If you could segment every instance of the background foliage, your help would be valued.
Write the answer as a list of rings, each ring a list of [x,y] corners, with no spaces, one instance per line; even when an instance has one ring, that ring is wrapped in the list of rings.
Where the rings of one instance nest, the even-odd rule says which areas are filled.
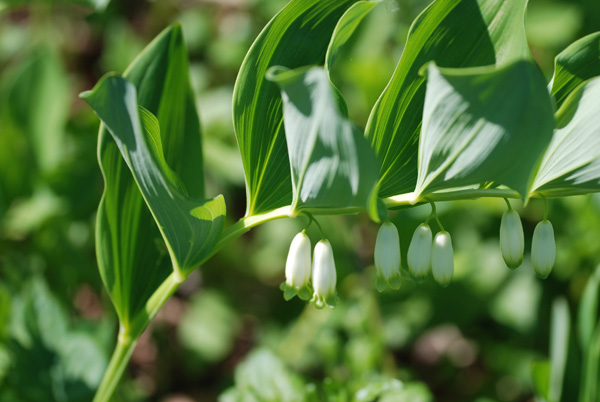
[[[143,335],[117,396],[118,400],[202,401],[271,400],[383,400],[432,401],[530,401],[535,387],[530,372],[531,361],[549,358],[551,309],[557,296],[565,297],[573,320],[594,267],[600,263],[600,196],[587,196],[551,201],[550,214],[557,238],[557,264],[547,281],[537,280],[528,262],[514,273],[505,268],[497,246],[500,217],[506,206],[500,199],[439,204],[439,212],[447,230],[453,233],[456,271],[452,285],[444,290],[431,281],[421,285],[405,282],[399,291],[378,294],[374,288],[373,245],[377,228],[365,215],[321,218],[335,251],[341,302],[335,310],[318,311],[298,300],[284,302],[279,287],[290,239],[304,226],[302,219],[271,222],[247,234],[194,272]],[[241,217],[246,209],[242,160],[236,147],[231,110],[234,78],[251,43],[271,17],[286,3],[281,0],[124,1],[23,1],[0,1],[0,401],[89,401],[107,363],[116,333],[116,316],[101,283],[94,253],[94,220],[103,185],[96,157],[97,119],[76,94],[92,87],[107,70],[121,72],[148,42],[170,23],[180,21],[190,56],[190,74],[203,134],[206,194],[224,194],[231,217]],[[418,0],[395,0],[373,10],[332,66],[336,86],[344,93],[350,118],[365,128],[370,109],[385,86],[401,54],[410,23],[429,2]],[[529,45],[536,61],[549,79],[555,55],[577,38],[600,29],[600,9],[593,0],[561,1],[530,0],[526,22]],[[391,215],[399,230],[404,262],[412,231],[430,213],[427,205]],[[575,335],[567,339],[567,373],[562,397],[566,401],[579,386],[580,356]],[[535,199],[521,213],[528,241],[543,211]],[[319,234],[308,231],[315,242]]]

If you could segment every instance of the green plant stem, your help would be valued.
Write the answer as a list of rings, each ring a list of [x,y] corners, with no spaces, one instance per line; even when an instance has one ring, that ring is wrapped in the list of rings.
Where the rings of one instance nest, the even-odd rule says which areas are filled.
[[[182,278],[178,273],[173,272],[161,285],[150,298],[146,304],[145,314],[137,316],[128,326],[121,325],[117,343],[109,364],[105,372],[101,383],[97,391],[93,402],[101,402],[110,401],[115,390],[124,372],[139,337],[143,332],[151,321],[166,302],[175,292],[186,278]]]
[[[114,392],[125,369],[137,342],[137,340],[120,334],[114,351],[99,388],[92,402],[105,402],[110,401]]]

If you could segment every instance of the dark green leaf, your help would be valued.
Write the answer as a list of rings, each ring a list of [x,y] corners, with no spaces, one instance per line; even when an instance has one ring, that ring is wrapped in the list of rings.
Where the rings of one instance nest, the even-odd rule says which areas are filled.
[[[437,0],[414,21],[402,56],[394,74],[372,111],[366,129],[366,134],[381,163],[381,173],[379,195],[385,197],[413,191],[417,178],[417,154],[425,90],[425,78],[418,73],[422,66],[431,60],[441,67],[464,67],[507,64],[512,61],[530,57],[524,33],[524,16],[526,0],[503,1],[491,0]]]
[[[531,172],[551,137],[554,123],[551,103],[543,78],[534,64],[526,61],[520,61],[499,69],[493,67],[472,69],[440,69],[432,64],[428,67],[428,79],[419,152],[419,170],[415,195],[416,199],[429,193],[454,187],[469,186],[491,181],[508,186],[526,196],[529,188]]]
[[[315,64],[323,64],[330,39],[337,22],[342,15],[357,0],[293,0],[274,17],[264,29],[251,47],[240,69],[235,85],[233,105],[234,125],[246,175],[247,207],[246,215],[251,215],[288,205],[292,202],[292,188],[282,120],[282,102],[277,86],[264,78],[269,67],[277,65],[292,68]]]
[[[105,190],[98,209],[96,232],[96,248],[101,276],[122,322],[126,327],[138,313],[143,313],[148,299],[173,270],[168,257],[168,252],[157,226],[115,142],[105,128],[101,127],[99,138],[99,159],[105,182]],[[198,118],[188,80],[187,55],[180,27],[176,24],[162,32],[136,59],[125,73],[125,77],[137,88],[137,103],[159,118],[162,147],[166,163],[181,180],[190,196],[203,199],[203,178],[201,141]]]
[[[113,137],[130,169],[160,229],[170,253],[174,271],[183,278],[199,265],[209,254],[217,242],[224,225],[225,207],[223,197],[219,196],[211,200],[202,200],[189,196],[183,186],[168,165],[163,154],[159,124],[155,117],[144,108],[138,115],[137,95],[134,85],[118,75],[110,74],[101,79],[92,91],[84,93],[82,97],[89,103]]]

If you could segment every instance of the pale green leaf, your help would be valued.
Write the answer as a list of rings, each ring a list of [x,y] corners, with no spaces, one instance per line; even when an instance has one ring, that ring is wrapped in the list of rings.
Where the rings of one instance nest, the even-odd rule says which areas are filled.
[[[554,124],[551,102],[543,78],[535,65],[527,61],[520,61],[502,68],[450,69],[440,69],[433,64],[428,66],[428,79],[419,152],[419,171],[415,199],[436,191],[488,182],[509,187],[527,196],[531,173],[539,158],[551,138]]]
[[[600,31],[586,36],[576,41],[569,46],[558,55],[555,60],[555,70],[551,85],[551,92],[557,104],[557,108],[561,106],[569,94],[573,92],[580,84],[589,79],[600,75]]]
[[[175,272],[183,277],[201,263],[209,254],[217,242],[224,225],[225,207],[223,197],[219,196],[211,200],[201,200],[187,195],[182,183],[176,180],[161,151],[159,124],[155,117],[145,109],[141,109],[141,120],[138,111],[136,91],[134,85],[118,75],[110,74],[101,79],[93,90],[81,95],[92,107],[115,140],[142,193],[145,200],[158,224],[170,253]]]
[[[291,69],[307,65],[323,64],[330,39],[337,22],[343,14],[357,0],[293,0],[270,21],[257,38],[246,56],[238,75],[234,91],[233,107],[234,125],[245,171],[247,198],[246,216],[267,211],[292,203],[292,187],[282,119],[282,101],[276,84],[265,80],[265,74],[270,66],[280,65]]]
[[[291,71],[280,68],[269,69],[268,77],[280,86],[284,103],[284,121],[285,133],[292,173],[293,198],[292,205],[292,212],[315,209],[336,209],[350,207],[369,209],[377,220],[374,190],[378,176],[378,170],[376,157],[360,130],[341,114],[337,106],[336,95],[325,70],[316,67]]]
[[[555,300],[552,306],[552,314],[550,336],[550,360],[551,364],[548,397],[548,402],[559,402],[561,398],[565,371],[568,353],[568,349],[570,328],[570,317],[569,308],[567,302],[563,297]]]
[[[530,57],[524,32],[524,16],[526,0],[499,1],[495,0],[438,0],[431,4],[413,23],[403,54],[389,83],[372,110],[366,129],[366,134],[381,163],[380,196],[385,197],[409,192],[414,189],[417,178],[417,154],[425,90],[425,78],[418,73],[422,66],[431,61],[442,67],[465,67],[506,64],[517,59],[526,59]]]
[[[598,305],[600,298],[600,265],[589,278],[579,305],[578,312],[578,328],[579,342],[583,353],[586,353],[592,339],[594,329],[598,321]]]
[[[532,187],[532,193],[550,196],[557,196],[591,192],[600,190],[600,138],[598,134],[600,127],[600,114],[597,106],[600,99],[600,77],[595,77],[585,82],[569,95],[556,115],[556,129],[549,146],[545,152]]]

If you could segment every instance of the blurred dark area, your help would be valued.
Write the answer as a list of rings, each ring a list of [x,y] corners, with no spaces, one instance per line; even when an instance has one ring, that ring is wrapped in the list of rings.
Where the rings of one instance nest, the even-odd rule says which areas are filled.
[[[522,402],[535,400],[530,370],[532,360],[548,358],[551,306],[556,297],[565,296],[574,317],[588,279],[600,261],[600,195],[550,200],[550,215],[557,239],[557,262],[548,280],[537,279],[528,259],[532,233],[543,212],[541,202],[534,200],[524,209],[516,203],[525,227],[526,257],[523,266],[513,272],[504,265],[498,246],[499,220],[506,207],[502,199],[443,203],[438,206],[440,217],[454,242],[455,272],[452,284],[444,290],[431,279],[420,285],[405,280],[400,290],[377,293],[374,285],[373,248],[378,227],[364,215],[319,218],[336,254],[340,303],[335,310],[319,310],[297,299],[285,303],[279,289],[290,241],[307,223],[301,218],[270,222],[241,237],[195,272],[161,311],[140,340],[114,401],[359,401]],[[117,319],[98,272],[94,249],[95,212],[104,186],[95,154],[99,121],[79,96],[108,71],[121,72],[158,33],[172,23],[181,23],[190,55],[190,72],[203,132],[207,195],[225,194],[230,224],[245,214],[244,174],[233,131],[231,104],[236,73],[256,35],[287,2],[283,0],[72,0],[36,1],[0,0],[0,401],[90,401],[101,379],[116,340]],[[333,79],[345,97],[351,118],[362,127],[398,62],[411,22],[430,2],[425,0],[386,0],[367,17],[333,69]],[[600,6],[597,0],[530,0],[526,24],[531,53],[549,81],[552,75],[554,56],[574,40],[600,29]],[[429,215],[430,207],[424,206],[390,213],[400,232],[403,266],[413,230]],[[577,393],[581,357],[572,336],[563,401]],[[320,237],[313,227],[308,232],[314,244]]]

